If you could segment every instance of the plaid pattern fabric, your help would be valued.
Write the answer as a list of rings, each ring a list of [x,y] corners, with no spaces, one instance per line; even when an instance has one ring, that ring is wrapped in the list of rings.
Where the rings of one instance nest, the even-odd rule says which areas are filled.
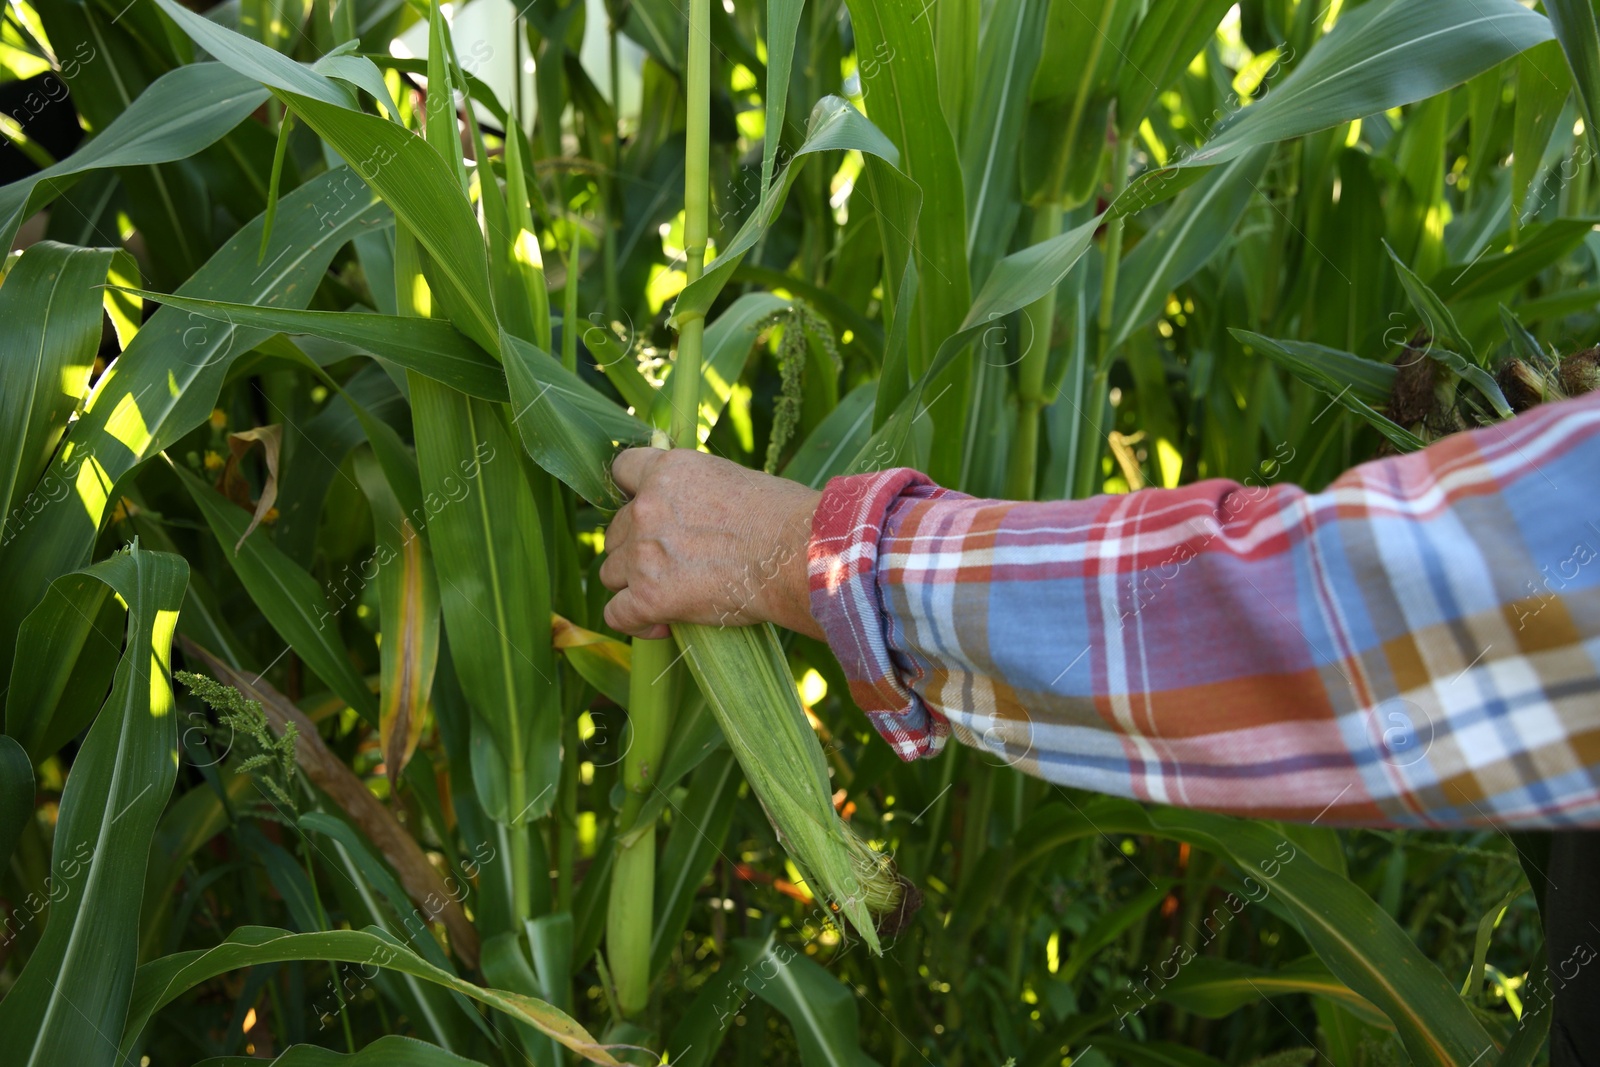
[[[812,607],[849,679],[853,697],[903,760],[935,755],[949,735],[1023,771],[1057,783],[1145,800],[1259,817],[1366,826],[1600,827],[1600,393],[1355,468],[1322,492],[1218,480],[1081,501],[1017,503],[967,498],[903,469],[833,479],[815,516],[809,557]]]

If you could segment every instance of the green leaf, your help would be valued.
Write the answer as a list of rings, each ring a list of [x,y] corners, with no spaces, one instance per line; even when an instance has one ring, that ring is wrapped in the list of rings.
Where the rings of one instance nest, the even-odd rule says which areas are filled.
[[[972,277],[981,283],[995,260],[1003,255],[1018,213],[1016,186],[1026,99],[1042,49],[1044,22],[1049,5],[1042,0],[998,0],[986,23],[979,46],[977,92],[971,96],[961,157],[967,216],[966,250]]]
[[[789,306],[789,301],[769,293],[755,292],[742,295],[705,329],[703,342],[702,377],[698,414],[698,439],[704,443],[725,408],[734,386],[740,379],[763,324],[776,312]],[[652,425],[665,427],[671,422],[673,393],[670,385],[673,373],[670,367],[662,378],[662,387],[655,391],[651,415]]]
[[[972,301],[966,246],[965,193],[959,155],[941,105],[930,19],[919,17],[917,6],[893,0],[847,0],[859,56],[864,58],[861,82],[879,126],[899,151],[899,169],[919,188],[922,200],[914,231],[902,235],[910,243],[918,284],[909,316],[906,353],[910,379],[918,379],[930,368],[941,345],[959,328],[963,313]],[[968,392],[966,367],[954,365],[948,374],[950,388],[934,397],[929,417],[936,429],[928,474],[944,484],[951,484],[959,468]],[[881,206],[884,194],[873,185]],[[880,207],[880,223],[889,224]],[[897,317],[907,310],[896,304]],[[892,243],[885,238],[886,257]]]
[[[117,1053],[104,1035],[120,1033],[127,1010],[137,956],[141,895],[154,832],[177,775],[176,728],[170,676],[170,643],[189,570],[181,556],[139,550],[137,544],[81,572],[107,585],[129,606],[126,648],[117,667],[114,686],[74,761],[62,798],[53,841],[49,894],[53,901],[41,941],[0,1007],[0,1029],[6,1033],[11,1062],[43,1066],[64,1063],[111,1066]]]
[[[254,604],[277,633],[318,677],[355,711],[370,722],[378,723],[377,707],[370,689],[351,661],[337,624],[338,608],[330,606],[317,580],[277,549],[265,528],[258,527],[245,536],[250,520],[249,514],[189,471],[175,464],[172,468],[201,511]]]
[[[39,606],[24,619],[16,640],[19,662],[30,665],[13,679],[6,703],[5,732],[22,744],[35,763],[52,754],[89,724],[110,686],[124,626],[123,609],[111,596],[106,583],[88,574],[80,572],[63,576],[51,584]]]
[[[423,533],[406,513],[377,456],[364,450],[355,456],[355,473],[371,508],[376,549],[371,559],[377,569],[380,621],[380,687],[378,713],[384,766],[393,789],[420,741],[427,714],[439,652],[439,595],[433,562]],[[400,473],[409,482],[420,507],[420,484],[414,465]],[[401,452],[400,461],[409,464],[409,456]]]
[[[1161,878],[1142,889],[1125,902],[1100,916],[1090,928],[1073,940],[1070,954],[1060,965],[1058,980],[1070,983],[1092,960],[1095,954],[1119,937],[1133,924],[1147,918],[1149,913],[1166,897],[1175,881],[1169,878]]]
[[[502,347],[513,406],[512,420],[530,457],[596,507],[611,508],[623,502],[609,475],[610,463],[616,452],[615,443],[630,445],[649,443],[651,430],[566,369],[557,359],[529,343],[503,333]]]
[[[1548,21],[1514,0],[1376,0],[1345,13],[1292,74],[1186,161],[1185,165],[1213,165],[1235,157],[1253,146],[1285,140],[1429,98],[1457,85],[1552,37]]]
[[[1559,118],[1571,93],[1572,79],[1558,43],[1551,41],[1527,50],[1519,59],[1515,91],[1515,118],[1513,145],[1511,201],[1513,216],[1524,222],[1527,196],[1541,171],[1544,157]]]
[[[1162,831],[1177,832],[1223,856],[1256,878],[1294,917],[1308,943],[1335,976],[1390,1017],[1414,1063],[1456,1065],[1472,1062],[1494,1047],[1478,1020],[1437,967],[1427,959],[1401,928],[1363,890],[1297,852],[1271,825],[1197,812],[1163,809],[1151,813],[1152,825]]]
[[[1367,1023],[1392,1031],[1393,1024],[1367,1000],[1354,992],[1332,974],[1317,956],[1309,956],[1271,971],[1230,960],[1205,956],[1198,956],[1182,966],[1176,978],[1156,989],[1158,997],[1205,1018],[1222,1018],[1266,997],[1299,994],[1317,995],[1339,1004]],[[1225,914],[1231,914],[1231,905],[1219,905]]]
[[[447,164],[429,144],[396,124],[295,93],[277,90],[284,102],[354,168],[423,246],[437,275],[429,274],[436,295],[455,326],[490,353],[498,350],[498,335],[483,237],[473,212]]]
[[[1534,366],[1550,370],[1556,369],[1556,363],[1510,309],[1503,304],[1498,307],[1502,325],[1515,356]]]
[[[0,865],[9,866],[12,853],[24,829],[34,816],[35,784],[31,762],[25,749],[11,736],[0,735]]]
[[[512,1020],[532,1025],[592,1062],[614,1067],[621,1066],[580,1024],[544,1001],[502,990],[482,988],[438,968],[390,938],[368,931],[342,930],[303,934],[247,925],[234,931],[224,942],[209,950],[176,953],[140,967],[122,1043],[125,1056],[155,1012],[203,981],[244,967],[298,960],[323,960],[397,971],[443,986],[502,1012]]]
[[[475,785],[484,808],[497,821],[511,826],[542,817],[552,806],[560,768],[558,707],[554,698],[555,670],[550,637],[551,597],[539,511],[499,409],[411,373],[411,394],[418,460],[428,512],[427,531],[437,571],[445,624],[461,685],[473,713]]]
[[[209,418],[232,361],[268,337],[268,332],[222,325],[166,307],[146,322],[116,362],[98,379],[85,408],[45,475],[46,498],[0,555],[0,569],[7,575],[8,595],[0,605],[0,675],[7,675],[19,621],[39,603],[51,579],[85,564],[118,480]],[[338,195],[348,171],[338,168],[304,183],[283,199],[265,263],[257,263],[263,219],[259,216],[230,239],[178,292],[183,296],[300,308],[310,301],[334,254],[354,236],[387,225],[390,216],[369,193],[351,197]]]
[[[0,292],[0,321],[7,323],[7,356],[0,364],[0,502],[0,544],[13,510],[22,505],[48,464],[67,422],[85,393],[101,337],[102,301],[94,287],[104,281],[113,255],[113,249],[83,249],[46,241],[30,246],[11,269]]]
[[[1600,26],[1591,0],[1545,0],[1545,9],[1557,40],[1566,56],[1591,144],[1600,145],[1600,75]]]
[[[482,967],[485,979],[497,987],[531,997],[541,993],[538,981],[517,931],[508,931],[495,935],[483,944]],[[559,1049],[552,1047],[552,1039],[527,1024],[519,1023],[515,1026],[517,1038],[530,1062],[537,1063],[547,1060],[553,1063],[559,1062]]]
[[[1423,352],[1427,357],[1445,366],[1458,377],[1470,384],[1490,405],[1498,416],[1503,419],[1511,418],[1514,413],[1494,377],[1481,367],[1454,352],[1431,343]]]
[[[877,387],[877,382],[869,381],[851,390],[807,437],[780,474],[786,477],[820,490],[831,477],[845,472],[847,463],[860,452],[871,435]]]
[[[1161,201],[1194,180],[1193,169],[1223,163],[1254,147],[1299,137],[1433,97],[1553,37],[1549,21],[1513,0],[1374,0],[1346,12],[1285,80],[1241,112],[1202,148],[1131,184],[1115,209],[1120,215]]]
[[[1528,227],[1520,233],[1515,247],[1497,254],[1481,256],[1470,264],[1448,266],[1434,278],[1431,287],[1440,299],[1451,304],[1501,295],[1524,284],[1580,247],[1586,238],[1600,223],[1600,217],[1559,218],[1549,223]]]
[[[973,339],[1003,317],[1028,306],[1058,285],[1088,250],[1102,218],[1095,218],[1073,229],[1004,258],[995,267],[971,307],[960,329],[943,343],[927,371],[851,461],[850,470],[859,471],[907,463],[914,437],[913,430],[924,414],[923,398],[930,385]]]
[[[466,1059],[416,1039],[386,1034],[357,1052],[346,1054],[312,1045],[293,1045],[269,1062],[257,1057],[235,1056],[215,1057],[200,1061],[194,1067],[485,1067],[479,1061]]]
[[[1333,401],[1366,420],[1402,452],[1412,452],[1424,447],[1426,443],[1405,428],[1396,424],[1375,409],[1374,404],[1385,403],[1393,386],[1394,368],[1306,342],[1271,339],[1249,331],[1230,328],[1229,332],[1239,341],[1282,365],[1301,380],[1332,397]],[[1378,398],[1378,389],[1382,389],[1382,400]]]
[[[1270,145],[1250,150],[1206,175],[1199,183],[1181,193],[1159,223],[1124,260],[1116,292],[1112,348],[1116,348],[1163,311],[1170,293],[1198,272],[1210,259],[1232,246],[1228,238],[1256,194],[1264,170],[1274,151]]]
[[[861,1049],[855,991],[838,980],[819,964],[769,937],[764,941],[736,938],[731,944],[733,961],[741,968],[744,986],[784,1014],[791,1023],[804,1067],[876,1067],[876,1062]]]
[[[1476,361],[1474,350],[1457,324],[1453,316],[1436,293],[1402,261],[1386,240],[1385,248],[1392,260],[1406,293],[1423,320],[1423,328],[1433,340],[1438,341]]]
[[[1213,35],[1233,0],[1156,0],[1148,13],[1139,21],[1123,63],[1118,70],[1116,88],[1116,115],[1119,136],[1132,137],[1160,94],[1171,86]]]
[[[670,323],[678,327],[687,317],[704,316],[745,256],[775,221],[807,155],[830,150],[857,150],[896,165],[901,155],[885,135],[844,99],[826,95],[814,108],[808,122],[807,136],[780,177],[766,193],[725,249],[719,248],[717,257],[707,265],[702,276],[685,287],[673,305]]]
[[[264,85],[320,100],[337,107],[348,108],[355,106],[355,98],[349,91],[271,47],[235,32],[170,0],[156,0],[157,5],[197,44],[219,61],[235,71]]]
[[[10,247],[22,222],[43,206],[72,187],[81,176],[95,170],[183,160],[214,144],[261,106],[268,96],[256,83],[215,62],[180,66],[159,78],[105,128],[67,158],[35,174],[0,188],[0,244]]]
[[[767,56],[766,67],[767,81],[763,92],[765,122],[760,193],[764,196],[772,181],[775,159],[782,139],[793,56],[805,0],[767,0],[767,21],[766,30]]]
[[[688,791],[681,803],[675,803],[673,825],[656,871],[650,971],[653,977],[661,975],[681,942],[699,889],[722,852],[732,821],[742,776],[732,752],[722,751],[707,758],[690,780]]]
[[[211,320],[251,329],[306,334],[353,346],[463,392],[490,401],[505,402],[509,397],[505,371],[495,358],[445,320],[373,314],[352,311],[334,312],[271,308],[128,289],[138,295]]]

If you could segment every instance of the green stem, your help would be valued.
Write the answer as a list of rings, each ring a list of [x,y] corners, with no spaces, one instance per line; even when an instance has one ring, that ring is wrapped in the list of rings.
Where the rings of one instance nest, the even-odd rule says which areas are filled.
[[[570,717],[563,727],[563,765],[558,803],[559,819],[559,834],[557,846],[557,912],[570,912],[572,907],[574,866],[577,858],[576,849],[579,776],[581,772],[578,745],[577,719]]]
[[[576,351],[578,302],[579,264],[576,230],[576,224],[569,221],[569,239],[566,250],[566,281],[563,293],[563,323],[561,360],[568,371],[576,372],[577,360]]]
[[[1009,460],[1006,497],[1015,500],[1033,500],[1036,494],[1041,412],[1046,405],[1045,382],[1056,303],[1056,293],[1053,287],[1047,294],[1028,306],[1024,311],[1025,328],[1023,341],[1027,346],[1018,363],[1017,393],[1018,419],[1016,434]],[[1031,244],[1037,244],[1059,234],[1063,212],[1058,198],[1036,209]]]
[[[352,1054],[356,1051],[347,1002],[344,994],[338,963],[334,961],[328,961],[335,991],[339,1004],[341,1021],[348,1052]],[[321,901],[307,842],[302,835],[300,853],[307,877],[319,925],[324,930],[331,929],[326,913]]]
[[[1124,234],[1124,220],[1119,217],[1108,221],[1104,254],[1103,280],[1097,327],[1097,342],[1094,372],[1083,406],[1084,419],[1080,427],[1079,465],[1074,478],[1074,497],[1085,497],[1093,494],[1099,476],[1105,436],[1111,427],[1104,424],[1109,375],[1114,355],[1115,304]],[[1110,195],[1113,203],[1126,188],[1133,140],[1119,136],[1114,154]]]
[[[606,316],[616,316],[622,308],[618,287],[616,230],[620,215],[616,201],[616,177],[620,172],[621,109],[618,40],[619,36],[618,21],[615,14],[608,13],[609,84],[613,111],[613,126],[611,133],[610,170],[605,176],[602,184],[605,212],[605,226],[603,248],[604,291],[606,302]]]
[[[531,854],[529,835],[533,827],[525,818],[519,823],[506,826],[509,847],[512,879],[512,901],[513,919],[519,928],[524,921],[532,917]],[[513,762],[508,771],[510,779],[508,800],[510,811],[523,813],[527,806],[525,780],[526,770],[519,760]]]
[[[606,951],[622,1017],[634,1019],[648,1007],[655,862],[654,821],[635,827],[637,815],[655,782],[674,704],[677,651],[671,638],[659,640],[634,639],[629,696],[630,747],[623,763],[624,803],[619,819],[618,848],[608,903]],[[702,275],[709,229],[710,0],[691,0],[688,51],[685,210],[686,271],[690,282]],[[696,448],[704,323],[698,316],[682,324],[673,372],[673,443],[679,447]]]

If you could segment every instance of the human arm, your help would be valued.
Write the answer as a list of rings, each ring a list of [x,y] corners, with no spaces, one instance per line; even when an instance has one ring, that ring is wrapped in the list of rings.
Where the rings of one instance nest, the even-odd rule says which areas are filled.
[[[831,482],[817,512],[812,549],[813,607],[862,707],[903,759],[934,754],[949,733],[1000,761],[1057,783],[1189,807],[1331,824],[1439,826],[1600,824],[1600,395],[1538,410],[1510,423],[1448,438],[1417,454],[1364,464],[1316,495],[1288,486],[1219,481],[1080,501],[1021,504],[970,499],[935,488],[911,471],[886,472]]]
[[[1600,824],[1600,498],[1600,397],[1540,409],[1512,423],[1450,438],[1412,456],[1385,459],[1353,470],[1323,492],[1218,481],[1072,502],[1013,503],[967,499],[904,470],[833,480],[824,495],[771,509],[791,532],[810,506],[810,613],[846,671],[854,698],[903,759],[934,754],[949,733],[1001,761],[1063,785],[1245,815],[1364,825]],[[751,605],[747,620],[800,621],[793,563]],[[734,559],[776,536],[765,528],[722,543]],[[687,513],[713,517],[722,491],[680,504]],[[680,609],[699,594],[682,589],[680,601],[654,590],[652,605]],[[654,575],[672,582],[665,553]],[[671,610],[648,621],[677,621]]]

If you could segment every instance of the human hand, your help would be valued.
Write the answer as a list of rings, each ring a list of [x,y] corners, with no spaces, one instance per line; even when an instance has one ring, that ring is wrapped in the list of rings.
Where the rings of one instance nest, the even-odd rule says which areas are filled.
[[[692,449],[632,448],[621,453],[612,465],[613,480],[631,499],[616,515],[606,533],[606,558],[600,570],[601,581],[616,594],[605,608],[605,622],[620,632],[648,638],[666,637],[671,622],[741,625],[769,622],[820,638],[823,632],[810,614],[807,554],[812,518],[822,494],[796,483],[764,474]]]

